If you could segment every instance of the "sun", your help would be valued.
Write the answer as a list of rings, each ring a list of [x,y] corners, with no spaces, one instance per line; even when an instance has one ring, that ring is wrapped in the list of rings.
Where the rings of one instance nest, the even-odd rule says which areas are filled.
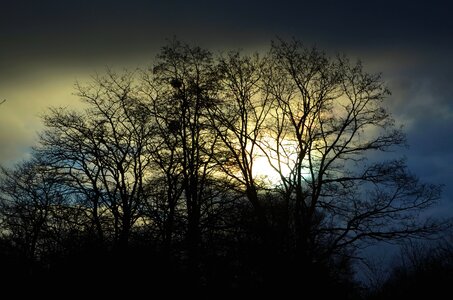
[[[296,172],[293,172],[297,161],[298,154],[297,147],[294,142],[288,141],[283,141],[282,144],[285,149],[285,155],[280,155],[280,160],[274,149],[276,149],[275,144],[275,140],[268,138],[266,141],[266,147],[259,147],[259,149],[256,153],[253,159],[253,174],[254,178],[259,180],[262,183],[269,186],[276,186],[282,183],[283,179],[287,179]],[[302,171],[303,180],[308,180],[311,176],[310,168],[306,165]]]
[[[284,161],[281,159],[279,160],[273,151],[268,149],[275,149],[275,147],[269,147],[269,143],[275,143],[275,140],[266,140],[267,148],[262,147],[257,151],[254,157],[253,162],[253,174],[255,178],[259,180],[263,183],[267,185],[276,186],[282,182],[282,177],[285,178],[289,176],[291,172],[293,163],[292,159],[287,157]]]
[[[270,185],[278,185],[282,181],[281,177],[289,175],[289,167],[287,172],[283,172],[280,174],[271,164],[266,156],[259,156],[254,158],[253,165],[253,173],[254,177],[260,180],[264,183]],[[277,166],[278,161],[274,161],[272,165]]]

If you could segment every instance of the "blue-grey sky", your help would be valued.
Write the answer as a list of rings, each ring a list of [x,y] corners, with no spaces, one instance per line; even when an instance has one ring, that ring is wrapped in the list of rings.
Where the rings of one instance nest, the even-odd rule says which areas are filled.
[[[50,106],[71,106],[78,102],[72,94],[74,80],[85,81],[95,72],[102,72],[105,66],[132,68],[149,64],[166,39],[173,37],[215,50],[235,49],[256,50],[264,49],[277,36],[285,38],[295,37],[308,45],[316,45],[330,53],[341,52],[355,58],[361,58],[368,70],[381,72],[392,92],[387,102],[397,121],[405,126],[410,148],[401,152],[407,159],[412,170],[425,181],[445,184],[443,203],[438,210],[441,215],[453,216],[453,83],[453,19],[450,15],[452,10],[447,1],[300,1],[263,1],[253,0],[205,1],[73,0],[48,1],[0,0],[0,99],[8,99],[0,108],[0,163],[6,165],[25,157],[41,126],[39,116]]]

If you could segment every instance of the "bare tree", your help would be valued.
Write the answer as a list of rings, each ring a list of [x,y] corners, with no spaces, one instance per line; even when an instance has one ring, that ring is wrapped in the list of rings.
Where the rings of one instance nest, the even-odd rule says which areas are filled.
[[[180,193],[177,189],[177,185],[181,184],[187,217],[187,233],[186,238],[189,254],[189,262],[191,270],[196,272],[200,254],[201,234],[200,222],[201,216],[201,208],[204,202],[207,179],[213,171],[216,164],[214,154],[217,136],[209,126],[208,109],[215,104],[218,77],[213,62],[211,53],[198,47],[192,47],[179,42],[173,42],[168,46],[164,47],[152,72],[145,81],[151,102],[151,111],[161,142],[157,145],[163,145],[163,149],[156,148],[153,155],[157,158],[157,163],[167,178],[168,192],[173,194],[167,196],[173,210]],[[175,172],[179,173],[180,179],[176,178]]]
[[[330,58],[320,51],[303,47],[301,43],[280,41],[272,45],[264,87],[271,96],[274,104],[268,118],[268,138],[260,140],[260,146],[268,158],[269,163],[281,176],[281,192],[291,211],[292,218],[291,229],[295,233],[297,253],[305,253],[306,257],[330,257],[334,253],[339,253],[351,246],[353,248],[362,242],[375,240],[392,239],[430,234],[438,228],[437,224],[423,221],[418,217],[420,212],[433,205],[439,197],[440,187],[433,185],[419,184],[416,178],[407,172],[404,161],[400,160],[367,164],[367,159],[379,152],[384,152],[405,142],[403,133],[394,127],[393,121],[383,105],[383,101],[389,93],[379,75],[367,74],[360,63],[352,64],[343,56]]]
[[[109,71],[106,77],[95,77],[93,83],[88,86],[77,86],[78,94],[88,106],[84,112],[72,112],[62,109],[53,109],[50,114],[44,116],[44,121],[47,128],[41,136],[41,146],[38,151],[58,168],[63,170],[73,179],[73,187],[86,196],[86,201],[90,204],[92,221],[99,236],[103,236],[102,218],[111,220],[109,226],[114,230],[114,239],[122,249],[127,247],[132,228],[141,215],[141,207],[146,198],[145,183],[146,177],[149,170],[150,159],[147,148],[150,139],[149,118],[144,105],[134,94],[133,75],[127,72],[121,76]]]
[[[64,177],[46,164],[35,159],[20,164],[9,170],[2,167],[0,175],[0,216],[3,233],[13,240],[25,257],[32,263],[47,251],[46,247],[58,241],[59,236],[70,227],[63,226],[62,222],[69,223],[76,220],[78,214],[75,210],[70,212],[71,216],[64,215],[69,205],[71,196],[65,188]]]
[[[168,254],[171,252],[171,246],[175,229],[176,216],[178,208],[182,203],[181,197],[184,191],[182,171],[183,167],[182,160],[181,140],[179,131],[181,126],[180,121],[179,112],[174,106],[172,99],[174,93],[173,88],[169,88],[169,82],[160,78],[152,73],[145,71],[142,74],[141,92],[148,102],[147,110],[152,120],[150,124],[153,134],[153,141],[147,145],[151,158],[152,164],[154,171],[152,180],[154,187],[150,197],[147,202],[146,211],[150,219],[159,226],[164,247],[164,252]]]
[[[265,123],[270,107],[266,91],[262,90],[262,68],[264,64],[264,60],[260,58],[258,54],[251,56],[243,56],[238,52],[230,52],[227,56],[219,58],[220,81],[221,91],[218,98],[222,101],[217,105],[211,107],[210,111],[212,124],[224,146],[223,151],[218,151],[216,158],[225,174],[236,181],[245,191],[245,195],[253,206],[262,226],[266,223],[265,213],[258,196],[258,191],[260,184],[253,166],[260,154],[260,150],[256,143],[264,136]]]
[[[242,282],[260,285],[277,282],[286,286],[301,281],[318,285],[332,279],[332,285],[350,275],[351,260],[361,248],[382,240],[387,241],[429,236],[443,226],[421,214],[437,202],[440,194],[440,186],[421,183],[409,172],[403,159],[380,160],[384,153],[405,145],[405,136],[395,125],[384,105],[389,92],[379,74],[368,74],[360,63],[352,63],[344,56],[330,57],[318,50],[307,48],[297,41],[273,43],[269,52],[263,56],[233,52],[215,57],[208,51],[175,41],[163,48],[151,70],[120,74],[110,71],[104,76],[95,76],[90,84],[75,86],[84,106],[78,111],[55,108],[43,117],[45,127],[31,162],[13,170],[2,170],[0,186],[2,215],[2,233],[20,236],[28,256],[36,258],[46,234],[57,241],[59,229],[73,227],[75,233],[92,238],[104,246],[110,241],[120,250],[130,249],[134,241],[154,253],[176,260],[185,274],[182,284],[196,288],[212,279],[221,286],[225,280],[233,286]],[[261,179],[257,167],[264,159],[280,180],[269,182]],[[131,252],[119,251],[124,262],[133,266]],[[215,275],[218,265],[230,271],[225,277]]]
[[[371,286],[369,299],[399,299],[404,296],[408,295],[414,297],[421,295],[425,295],[431,297],[440,298],[450,290],[450,284],[453,278],[453,248],[451,238],[451,233],[447,233],[442,240],[432,241],[408,241],[401,246],[399,255],[395,256],[394,262],[386,272],[386,276],[377,287]]]

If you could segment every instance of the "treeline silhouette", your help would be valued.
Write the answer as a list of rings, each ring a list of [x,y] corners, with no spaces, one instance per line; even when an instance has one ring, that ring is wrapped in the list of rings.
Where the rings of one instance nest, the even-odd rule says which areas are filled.
[[[400,254],[395,257],[395,261],[391,267],[386,269],[386,274],[375,274],[374,279],[375,284],[370,285],[368,290],[363,295],[370,299],[397,299],[415,297],[440,298],[444,298],[450,291],[453,280],[453,245],[450,233],[440,241],[425,243],[418,241],[409,241],[403,244],[400,248]]]
[[[139,293],[171,295],[194,293],[207,298],[221,298],[233,293],[249,293],[255,296],[276,292],[281,296],[292,293],[350,299],[359,297],[352,266],[361,249],[378,241],[425,237],[437,232],[444,224],[420,217],[420,212],[430,208],[439,198],[440,186],[420,183],[406,168],[404,160],[377,161],[378,154],[405,144],[404,136],[382,105],[389,93],[379,74],[367,74],[360,62],[352,63],[344,56],[330,57],[318,49],[307,48],[297,41],[274,41],[267,53],[248,55],[235,51],[215,56],[208,50],[173,41],[162,49],[151,69],[119,73],[109,70],[86,85],[76,84],[76,90],[82,102],[79,110],[53,108],[42,118],[45,126],[30,158],[14,167],[1,169],[0,197],[2,281],[36,286],[49,292],[62,286],[69,290],[124,294]]]

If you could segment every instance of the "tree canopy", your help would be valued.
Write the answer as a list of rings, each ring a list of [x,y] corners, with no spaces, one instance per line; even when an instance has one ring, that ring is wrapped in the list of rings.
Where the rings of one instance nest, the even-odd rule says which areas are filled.
[[[75,252],[88,253],[90,264],[107,254],[116,257],[110,263],[129,272],[141,269],[136,257],[161,266],[150,276],[165,285],[171,285],[170,269],[182,275],[179,284],[198,289],[266,287],[269,283],[296,288],[301,279],[309,286],[334,285],[351,271],[351,260],[360,256],[360,249],[379,241],[392,241],[415,237],[427,237],[441,229],[443,224],[422,216],[440,198],[440,186],[422,183],[407,170],[404,159],[378,161],[381,154],[405,145],[405,136],[384,106],[389,93],[380,74],[369,74],[360,62],[352,62],[344,55],[330,56],[315,48],[305,47],[300,41],[274,41],[266,53],[243,54],[239,50],[216,55],[207,50],[174,41],[164,47],[150,68],[133,72],[116,73],[110,70],[89,83],[76,85],[76,92],[85,105],[77,112],[64,108],[51,108],[43,118],[45,128],[40,134],[31,159],[11,169],[2,169],[0,180],[0,225],[5,249],[18,249],[30,263],[23,267],[31,274],[36,273],[36,263],[58,271],[61,261],[56,258]],[[94,269],[88,263],[82,267],[105,276],[106,266]]]

